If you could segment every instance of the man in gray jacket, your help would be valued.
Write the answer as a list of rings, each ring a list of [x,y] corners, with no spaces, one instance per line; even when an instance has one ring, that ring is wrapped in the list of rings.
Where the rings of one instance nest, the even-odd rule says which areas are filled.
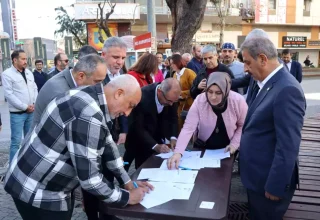
[[[40,122],[41,116],[49,103],[60,94],[68,91],[71,89],[81,86],[89,85],[93,85],[100,82],[105,79],[106,73],[106,67],[105,63],[100,63],[100,56],[93,54],[92,54],[81,57],[78,62],[72,70],[66,69],[59,73],[55,76],[46,82],[39,93],[35,106],[35,113],[33,122],[32,127],[34,127]],[[90,72],[87,71],[90,69]]]
[[[33,73],[27,69],[27,58],[26,53],[22,50],[15,50],[11,55],[12,62],[12,66],[3,72],[2,77],[4,92],[5,97],[8,102],[10,114],[11,136],[10,152],[10,156],[9,161],[11,162],[21,143],[22,133],[23,130],[24,136],[28,133],[33,119],[34,104],[38,94],[38,90],[36,85],[34,79]]]

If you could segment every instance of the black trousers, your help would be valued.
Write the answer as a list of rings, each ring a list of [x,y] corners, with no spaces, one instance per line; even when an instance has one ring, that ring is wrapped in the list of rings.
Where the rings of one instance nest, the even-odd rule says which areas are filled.
[[[284,215],[286,212],[292,199],[295,190],[293,189],[289,189],[281,200],[277,201],[273,201],[266,198],[264,194],[263,195],[259,193],[255,192],[251,190],[247,190],[248,199],[249,205],[249,214],[250,220],[282,220]]]
[[[72,215],[73,209],[72,209],[68,211],[51,211],[43,209],[38,208],[24,202],[20,200],[13,198],[15,204],[19,213],[21,216],[23,220],[70,220]]]
[[[88,218],[88,220],[111,220],[115,219],[115,216],[104,214],[100,212],[99,207],[100,200],[97,197],[82,189],[83,199],[85,211]]]

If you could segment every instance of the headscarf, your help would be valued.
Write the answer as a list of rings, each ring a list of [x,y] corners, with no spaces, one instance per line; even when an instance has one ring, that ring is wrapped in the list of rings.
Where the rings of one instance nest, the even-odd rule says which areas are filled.
[[[209,100],[208,97],[207,92],[206,90],[206,95],[208,103],[210,104],[213,109],[220,110],[224,109],[226,106],[224,105],[226,105],[230,90],[231,90],[231,79],[229,75],[227,73],[223,72],[215,72],[210,74],[207,80],[207,84],[206,89],[207,90],[213,85],[217,85],[220,89],[222,93],[222,101],[217,105],[212,105]]]

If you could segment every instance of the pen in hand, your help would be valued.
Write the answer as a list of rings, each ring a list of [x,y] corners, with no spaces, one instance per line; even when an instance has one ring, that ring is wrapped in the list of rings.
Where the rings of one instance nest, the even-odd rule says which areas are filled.
[[[133,182],[134,188],[138,188],[138,186],[136,182],[134,180]]]

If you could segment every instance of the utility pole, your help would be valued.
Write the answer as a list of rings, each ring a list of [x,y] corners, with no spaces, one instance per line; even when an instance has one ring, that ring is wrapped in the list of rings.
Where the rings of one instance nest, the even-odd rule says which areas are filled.
[[[156,26],[155,9],[155,0],[147,0],[147,16],[148,28],[148,32],[151,32],[152,37],[155,37],[156,40]]]

